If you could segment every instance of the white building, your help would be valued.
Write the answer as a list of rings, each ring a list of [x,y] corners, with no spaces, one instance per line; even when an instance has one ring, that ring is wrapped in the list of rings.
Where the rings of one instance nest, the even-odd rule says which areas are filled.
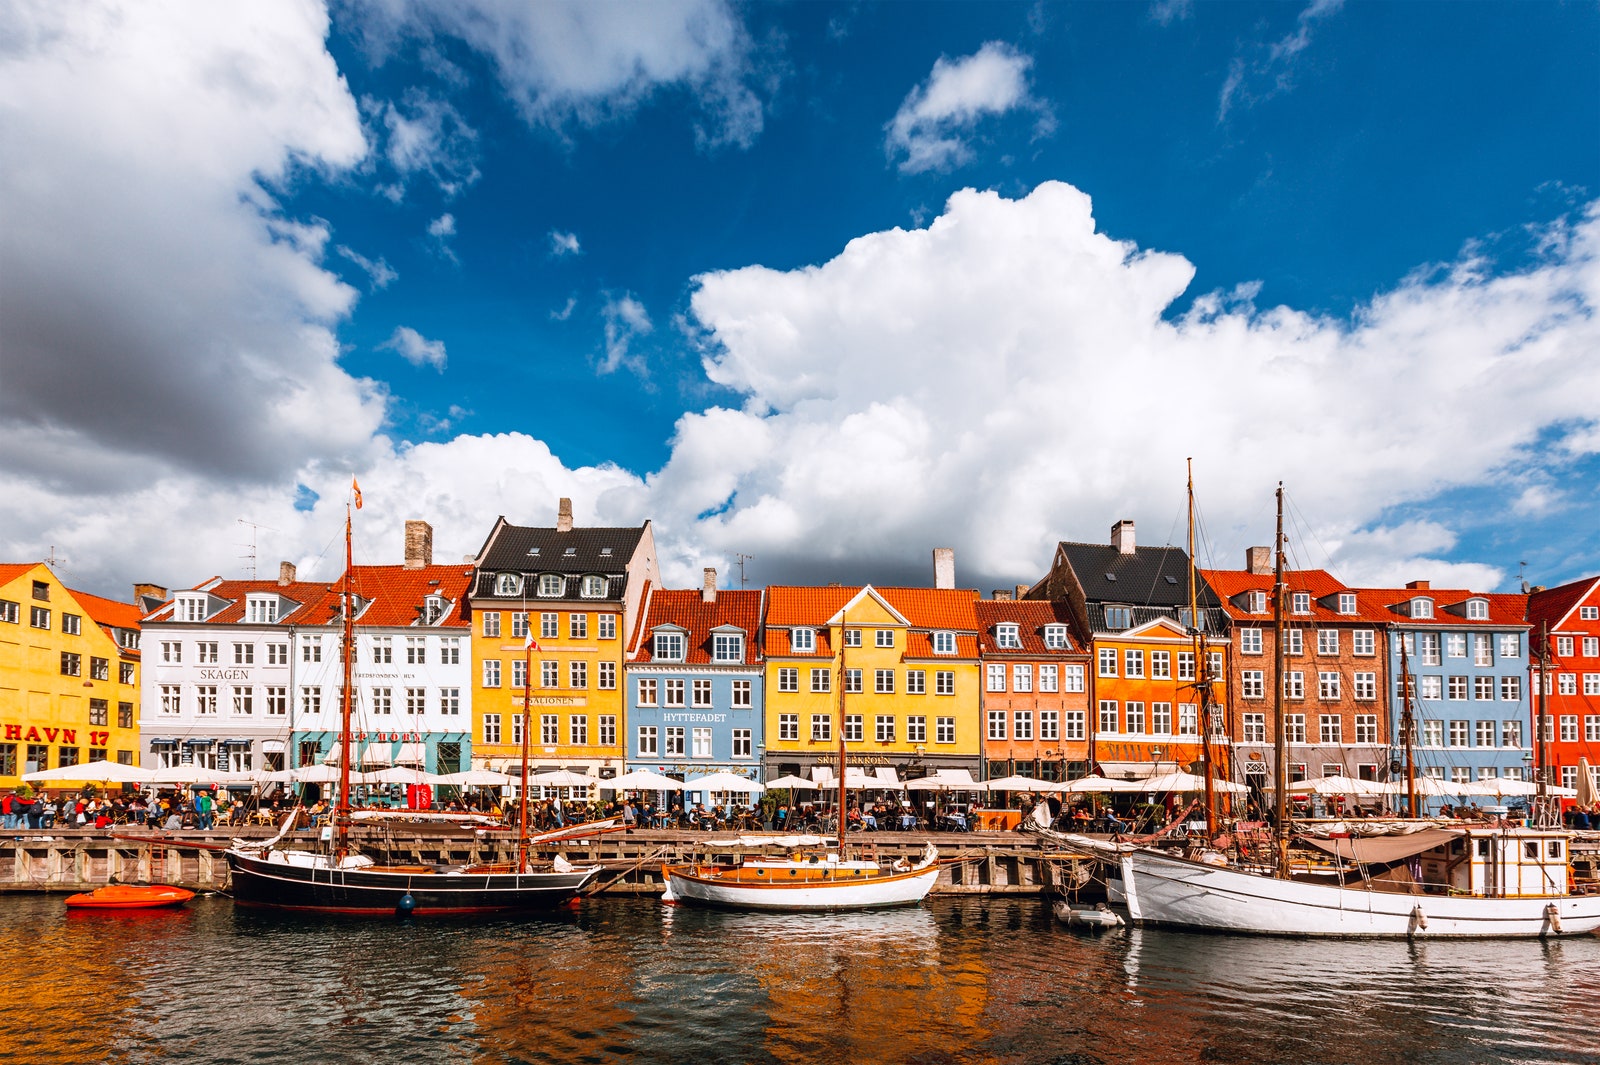
[[[147,766],[199,763],[217,769],[272,770],[324,760],[338,745],[342,667],[339,659],[341,582],[298,582],[293,565],[283,563],[278,581],[227,581],[217,578],[178,593],[143,620],[149,666],[144,670],[142,728]],[[370,767],[405,764],[448,773],[470,764],[470,628],[460,608],[472,567],[431,565],[431,528],[408,521],[406,563],[395,566],[356,566],[353,573],[357,632],[356,685],[351,745]]]

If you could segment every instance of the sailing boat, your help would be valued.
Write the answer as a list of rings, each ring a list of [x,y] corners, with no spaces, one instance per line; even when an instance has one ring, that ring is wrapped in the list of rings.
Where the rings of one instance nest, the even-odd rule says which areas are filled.
[[[845,717],[845,653],[841,642],[838,724],[838,837],[759,835],[738,837],[731,845],[752,850],[777,848],[786,851],[784,856],[752,854],[736,862],[691,862],[665,865],[662,873],[667,885],[662,901],[669,903],[681,902],[734,910],[823,911],[870,909],[921,903],[939,875],[937,850],[929,843],[916,864],[903,859],[886,867],[876,860],[850,858],[847,848],[847,813]]]
[[[516,861],[502,866],[384,865],[352,848],[349,832],[352,819],[349,801],[353,664],[355,659],[352,524],[348,503],[345,533],[346,565],[341,595],[343,676],[338,795],[333,818],[330,849],[325,852],[279,847],[300,811],[292,813],[277,836],[263,842],[237,840],[224,853],[231,875],[230,893],[237,904],[285,910],[372,915],[433,915],[527,911],[548,908],[572,898],[603,871],[600,865],[576,867],[558,857],[542,864],[530,860],[526,818],[528,727],[523,728],[523,786]],[[525,690],[524,715],[531,703]]]
[[[1569,878],[1569,832],[1491,824],[1468,827],[1417,826],[1399,835],[1304,840],[1332,857],[1331,867],[1293,869],[1289,860],[1290,826],[1286,804],[1287,774],[1282,681],[1286,643],[1283,555],[1283,488],[1279,484],[1273,619],[1277,638],[1274,674],[1276,741],[1276,846],[1271,864],[1232,863],[1214,851],[1192,859],[1149,846],[1114,844],[1045,832],[1114,866],[1121,876],[1109,886],[1135,923],[1243,933],[1297,936],[1430,937],[1534,937],[1584,934],[1600,928],[1600,894],[1572,894]]]

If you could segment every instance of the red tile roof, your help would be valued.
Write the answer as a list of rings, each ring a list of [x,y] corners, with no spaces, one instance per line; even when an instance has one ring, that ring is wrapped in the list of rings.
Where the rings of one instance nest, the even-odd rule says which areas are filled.
[[[94,621],[101,626],[138,630],[142,615],[138,607],[131,603],[120,602],[70,588],[69,591]]]
[[[641,617],[638,627],[643,635],[634,661],[644,663],[652,660],[652,643],[648,637],[649,630],[661,625],[675,625],[688,630],[686,664],[711,664],[711,628],[733,625],[747,634],[745,657],[748,664],[758,660],[756,642],[760,623],[762,594],[760,590],[719,590],[714,603],[704,602],[701,590],[673,590],[657,589],[650,595],[648,609]]]
[[[978,591],[971,589],[949,589],[873,587],[875,591],[915,628],[976,632],[978,624],[973,605],[978,599]],[[780,627],[824,625],[862,590],[862,586],[769,586],[766,625]]]
[[[1531,593],[1528,597],[1527,618],[1531,626],[1530,640],[1535,652],[1541,649],[1540,634],[1542,624],[1554,628],[1559,627],[1576,606],[1588,599],[1600,606],[1600,577],[1589,577],[1568,584]]]
[[[378,566],[357,565],[352,572],[355,595],[370,601],[356,621],[364,626],[403,627],[414,624],[428,594],[443,595],[450,607],[441,627],[466,629],[469,624],[463,609],[464,594],[472,575],[471,567],[463,565],[438,565],[417,569],[405,569],[402,565]],[[276,580],[229,580],[202,583],[189,591],[203,591],[229,603],[206,620],[206,624],[240,624],[246,620],[246,597],[251,593],[270,593],[299,604],[298,608],[278,616],[275,625],[329,625],[337,619],[342,575],[331,582],[297,581],[282,585]],[[146,621],[172,621],[172,600],[145,616]]]
[[[1032,600],[980,600],[974,605],[981,630],[979,638],[983,654],[1079,655],[1083,653],[1068,631],[1066,647],[1057,649],[1046,647],[1043,629],[1050,624],[1070,625],[1070,606],[1064,601]],[[995,626],[1010,622],[1019,626],[1020,648],[999,648],[995,641]]]
[[[229,601],[228,605],[206,620],[206,624],[237,624],[245,621],[246,597],[249,593],[271,593],[300,604],[296,609],[278,617],[275,624],[286,626],[290,624],[318,624],[326,620],[326,614],[314,616],[308,607],[321,601],[327,594],[329,586],[326,582],[295,581],[285,585],[274,579],[242,580],[218,580],[214,579],[181,591],[204,591],[217,598]],[[163,605],[143,616],[146,622],[168,622],[173,620],[173,598],[169,598]]]
[[[1398,589],[1362,589],[1363,594],[1370,595],[1386,621],[1408,627],[1432,625],[1476,625],[1500,627],[1525,627],[1528,595],[1524,593],[1482,593],[1458,589],[1402,588]],[[1430,618],[1412,618],[1395,608],[1417,597],[1431,598],[1434,603],[1434,616]],[[1463,613],[1455,613],[1445,608],[1457,607],[1474,598],[1486,600],[1488,608],[1488,619],[1469,619]]]
[[[43,564],[35,562],[18,564],[8,563],[0,563],[0,586],[5,585]]]
[[[1387,609],[1382,593],[1350,587],[1323,570],[1285,570],[1285,581],[1287,593],[1304,592],[1312,595],[1310,614],[1285,613],[1290,624],[1310,622],[1321,624],[1352,623],[1383,623],[1393,620],[1393,614]],[[1229,618],[1238,621],[1261,621],[1271,619],[1270,597],[1275,581],[1274,574],[1252,574],[1245,570],[1199,570],[1202,578],[1216,594]],[[1264,613],[1251,612],[1233,601],[1237,596],[1250,591],[1268,592],[1268,610]],[[1341,614],[1335,597],[1330,607],[1320,602],[1342,592],[1354,592],[1357,597],[1357,609],[1355,614]]]

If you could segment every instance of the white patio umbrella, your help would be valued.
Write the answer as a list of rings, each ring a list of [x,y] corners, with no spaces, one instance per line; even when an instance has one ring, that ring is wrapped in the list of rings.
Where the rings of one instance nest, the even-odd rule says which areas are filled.
[[[24,774],[22,780],[32,782],[48,782],[61,781],[115,783],[143,783],[149,781],[154,771],[142,767],[107,761],[95,761],[71,766],[66,766]]]
[[[529,780],[530,784],[551,787],[585,788],[601,782],[597,778],[563,769],[558,769],[548,772],[530,775]]]
[[[1536,781],[1498,777],[1480,779],[1461,786],[1472,790],[1450,793],[1500,797],[1515,796],[1536,796],[1539,792],[1539,785]],[[1552,784],[1545,784],[1545,794],[1556,797],[1571,798],[1578,796],[1577,790]],[[1404,794],[1404,787],[1402,782],[1400,794]]]
[[[434,785],[447,783],[445,777],[409,767],[395,766],[381,770],[362,774],[366,783],[416,785]]]
[[[507,786],[520,783],[520,778],[490,770],[480,769],[471,769],[451,774],[445,774],[439,778],[439,783],[451,785],[481,787]]]
[[[887,780],[874,776],[870,776],[858,770],[847,770],[845,780],[845,786],[847,790],[874,790],[905,791],[905,785],[897,780]]]
[[[1097,775],[1090,775],[1067,783],[1061,786],[1061,790],[1066,793],[1092,793],[1096,794],[1115,793],[1128,793],[1148,790],[1146,780],[1129,780],[1113,778]]]
[[[1015,775],[983,782],[979,786],[982,790],[990,792],[1060,792],[1065,786],[1055,782],[1049,782],[1021,775]]]
[[[765,782],[765,786],[769,790],[782,788],[816,790],[821,786],[805,778],[793,775],[784,775]]]
[[[964,769],[941,769],[925,777],[905,781],[906,790],[967,791],[981,790],[978,783],[971,778],[970,772]]]
[[[320,764],[300,767],[291,771],[290,781],[303,783],[337,783],[340,778],[340,767],[336,764]],[[352,785],[372,783],[371,775],[351,770],[349,780]]]
[[[195,764],[166,767],[154,770],[146,781],[151,784],[173,784],[220,783],[253,780],[253,774],[212,769]]]
[[[685,787],[683,782],[652,771],[644,770],[637,770],[621,775],[608,783],[615,790],[639,790],[652,791],[681,790]]]
[[[1137,790],[1155,793],[1166,793],[1170,792],[1185,793],[1203,792],[1206,786],[1204,776],[1179,771],[1144,779]],[[1214,792],[1229,794],[1244,794],[1250,790],[1246,785],[1222,780],[1213,780],[1212,784]]]
[[[767,786],[757,781],[724,772],[718,772],[701,777],[686,780],[683,786],[685,791],[702,792],[723,792],[738,791],[756,794],[763,792]]]
[[[1324,795],[1374,796],[1392,794],[1382,782],[1358,779],[1342,775],[1325,777],[1310,778],[1290,784],[1287,790],[1292,793],[1310,793]]]

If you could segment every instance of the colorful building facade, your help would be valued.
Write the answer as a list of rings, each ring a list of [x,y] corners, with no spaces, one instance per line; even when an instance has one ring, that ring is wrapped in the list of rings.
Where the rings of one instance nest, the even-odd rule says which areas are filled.
[[[1391,770],[1404,764],[1402,717],[1407,702],[1401,683],[1403,653],[1411,692],[1410,705],[1414,720],[1413,756],[1419,774],[1457,783],[1498,776],[1526,780],[1532,761],[1526,595],[1431,589],[1428,581],[1413,581],[1403,589],[1363,590],[1366,601],[1389,618],[1388,669],[1390,680]]]
[[[630,645],[626,674],[626,769],[651,771],[684,780],[720,771],[760,781],[766,739],[764,723],[764,675],[758,642],[764,592],[716,589],[716,571],[707,569],[702,590],[648,589],[638,626]]]
[[[626,644],[637,622],[647,588],[661,586],[651,523],[635,528],[580,528],[573,525],[570,500],[562,499],[555,527],[516,527],[500,517],[479,552],[468,599],[472,631],[474,747],[476,767],[505,768],[520,764],[524,713],[531,724],[530,756],[535,773],[560,768],[594,777],[596,786],[621,774],[625,759],[623,677]]]
[[[998,599],[976,602],[983,675],[982,693],[983,755],[988,780],[1019,774],[1049,781],[1068,780],[1084,775],[1087,771],[1090,655],[1077,644],[1070,632],[1071,615],[1067,603],[1034,600]]]
[[[1323,570],[1286,571],[1283,610],[1286,638],[1284,674],[1282,681],[1288,780],[1337,775],[1377,781],[1388,779],[1392,741],[1388,706],[1387,611],[1378,607],[1372,593],[1348,587]],[[1275,579],[1269,548],[1251,548],[1243,571],[1203,570],[1202,577],[1220,599],[1229,627],[1227,729],[1234,742],[1234,778],[1266,789],[1274,778],[1275,743],[1273,683],[1277,651],[1273,598]]]
[[[1600,577],[1592,577],[1553,588],[1535,590],[1529,595],[1527,613],[1531,651],[1532,714],[1547,716],[1542,751],[1536,753],[1535,763],[1548,766],[1547,781],[1579,790],[1578,801],[1593,802],[1600,794]],[[1585,795],[1581,773],[1587,767],[1589,778]]]
[[[975,590],[947,588],[875,588],[870,586],[768,587],[763,643],[766,666],[766,768],[768,776],[794,774],[829,777],[838,771],[841,700],[847,765],[863,767],[870,774],[891,770],[897,779],[919,777],[940,769],[964,769],[977,777],[981,761],[978,623]]]
[[[106,760],[137,764],[141,670],[139,608],[66,588],[45,563],[0,564],[0,788],[16,787],[23,773]],[[74,781],[51,786],[70,787]]]
[[[1065,602],[1076,638],[1091,651],[1089,758],[1099,772],[1116,777],[1137,778],[1179,768],[1197,770],[1206,758],[1199,735],[1203,684],[1208,685],[1212,713],[1211,758],[1216,765],[1229,764],[1228,739],[1221,708],[1227,706],[1226,637],[1223,615],[1211,590],[1200,581],[1196,589],[1199,643],[1190,616],[1188,554],[1177,547],[1138,547],[1132,520],[1113,525],[1109,544],[1059,543],[1048,574],[1025,594],[1028,599]]]

